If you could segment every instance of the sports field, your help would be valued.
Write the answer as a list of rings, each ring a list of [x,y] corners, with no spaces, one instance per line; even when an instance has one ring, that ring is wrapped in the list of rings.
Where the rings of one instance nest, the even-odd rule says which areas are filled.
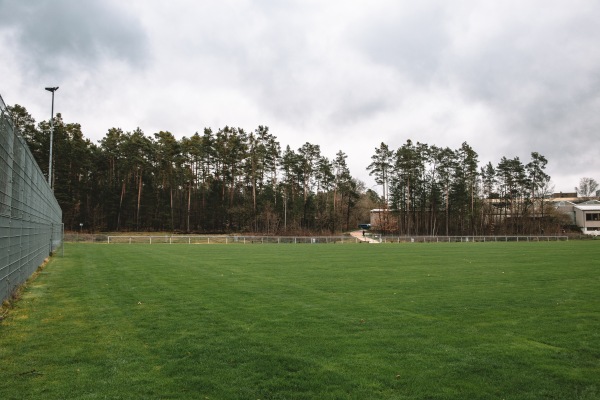
[[[0,324],[0,399],[14,399],[596,399],[600,398],[600,240],[532,243],[227,245],[146,245],[66,244],[64,257],[55,257],[23,293],[21,299]]]

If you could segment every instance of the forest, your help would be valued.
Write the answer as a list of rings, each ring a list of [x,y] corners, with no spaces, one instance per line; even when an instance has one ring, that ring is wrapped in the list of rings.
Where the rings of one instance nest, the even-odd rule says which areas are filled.
[[[547,159],[534,151],[526,164],[517,157],[502,157],[496,166],[491,163],[480,166],[477,153],[465,141],[459,149],[443,148],[410,140],[394,151],[385,142],[374,148],[371,160],[365,160],[366,168],[379,186],[379,193],[352,176],[347,164],[347,155],[341,150],[329,158],[322,154],[319,144],[306,143],[296,150],[282,145],[267,126],[259,126],[252,131],[226,126],[215,131],[209,128],[178,140],[171,132],[161,131],[147,136],[140,128],[125,133],[121,128],[110,128],[98,143],[93,143],[83,135],[80,124],[65,122],[58,113],[54,119],[52,187],[63,212],[64,230],[83,230],[87,232],[150,231],[196,233],[321,234],[333,234],[356,229],[358,224],[369,222],[371,209],[384,210],[378,229],[383,233],[407,235],[536,234],[560,230],[564,222],[544,200],[549,191],[550,178],[545,172]],[[47,176],[50,121],[36,122],[22,105],[9,107],[15,125],[28,144],[43,173]]]

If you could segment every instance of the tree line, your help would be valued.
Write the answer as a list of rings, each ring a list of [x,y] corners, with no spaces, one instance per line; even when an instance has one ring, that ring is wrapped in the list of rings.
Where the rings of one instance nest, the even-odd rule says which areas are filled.
[[[497,165],[479,166],[477,153],[465,142],[459,149],[441,148],[409,140],[394,152],[384,142],[376,148],[368,169],[381,189],[382,196],[351,175],[345,153],[340,150],[331,159],[323,155],[318,144],[306,143],[297,149],[284,148],[266,125],[252,131],[226,126],[215,131],[209,128],[178,140],[172,133],[164,130],[147,136],[140,128],[128,132],[112,127],[97,144],[84,137],[79,124],[65,122],[59,113],[54,120],[53,169],[52,179],[55,195],[63,211],[65,230],[77,230],[83,222],[85,231],[162,231],[200,233],[251,232],[265,234],[329,234],[355,229],[359,223],[369,222],[370,209],[385,210],[379,229],[387,233],[437,235],[470,234],[531,233],[557,226],[557,219],[538,199],[548,192],[550,178],[544,171],[547,160],[536,152],[526,165],[517,158],[503,157]],[[23,106],[9,107],[15,124],[28,144],[43,173],[47,175],[50,121],[36,122]]]
[[[83,137],[80,124],[64,122],[58,113],[54,120],[53,170],[52,174],[54,193],[63,211],[65,229],[78,230],[81,222],[89,231],[157,231],[215,233],[230,232],[291,233],[295,234],[314,233],[328,234],[352,229],[369,218],[369,210],[376,203],[371,194],[365,194],[364,184],[351,176],[345,152],[340,151],[331,159],[323,155],[319,145],[306,143],[296,150],[282,146],[267,126],[260,126],[251,132],[227,126],[216,131],[206,128],[201,132],[178,140],[169,131],[160,131],[149,137],[139,128],[129,132],[112,127],[97,144]],[[16,105],[9,108],[16,126],[28,144],[43,173],[47,175],[50,122],[45,120],[37,124],[24,107]]]
[[[490,162],[480,167],[477,152],[466,142],[457,149],[444,148],[417,142],[413,143],[410,139],[394,152],[385,142],[376,149],[368,169],[378,184],[382,186],[384,207],[389,207],[389,211],[381,210],[380,226],[384,229],[407,235],[486,235],[509,234],[540,234],[560,231],[565,223],[564,216],[557,214],[545,199],[551,194],[550,177],[545,171],[548,159],[536,152],[532,152],[530,161],[524,164],[518,157],[508,158],[503,156],[496,166]]]

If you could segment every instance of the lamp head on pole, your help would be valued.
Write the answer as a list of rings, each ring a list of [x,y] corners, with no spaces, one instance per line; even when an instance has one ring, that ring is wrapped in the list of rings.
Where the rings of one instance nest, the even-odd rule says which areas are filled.
[[[44,89],[53,93],[60,88],[58,87],[47,87]]]

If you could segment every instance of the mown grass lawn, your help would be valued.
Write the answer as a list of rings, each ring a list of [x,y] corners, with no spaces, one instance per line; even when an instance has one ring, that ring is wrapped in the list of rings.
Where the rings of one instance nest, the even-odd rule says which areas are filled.
[[[55,257],[35,281],[31,282],[8,317],[0,323],[0,399],[513,399],[600,399],[600,241],[539,243],[372,244],[238,245],[147,245],[66,244],[65,258]]]

